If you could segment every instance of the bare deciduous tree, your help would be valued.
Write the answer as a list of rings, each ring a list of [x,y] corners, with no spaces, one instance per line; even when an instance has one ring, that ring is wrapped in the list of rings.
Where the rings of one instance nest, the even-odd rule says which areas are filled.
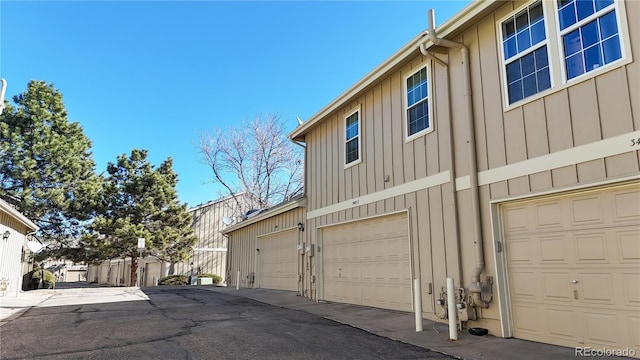
[[[264,116],[257,115],[252,121],[244,121],[241,126],[217,131],[212,134],[204,134],[199,137],[199,148],[202,162],[213,170],[213,182],[221,184],[225,190],[223,195],[233,197],[242,213],[250,209],[264,209],[284,201],[301,192],[303,185],[303,151],[286,137],[286,131],[283,119],[278,114],[268,114]]]

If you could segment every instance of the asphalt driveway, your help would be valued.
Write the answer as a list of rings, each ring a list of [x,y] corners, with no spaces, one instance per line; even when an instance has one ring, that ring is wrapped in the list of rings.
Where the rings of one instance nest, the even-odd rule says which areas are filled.
[[[450,357],[419,347],[382,337],[305,312],[270,305],[250,299],[194,287],[157,287],[140,290],[133,288],[95,288],[62,290],[0,328],[0,358],[5,359],[306,359],[450,359]]]

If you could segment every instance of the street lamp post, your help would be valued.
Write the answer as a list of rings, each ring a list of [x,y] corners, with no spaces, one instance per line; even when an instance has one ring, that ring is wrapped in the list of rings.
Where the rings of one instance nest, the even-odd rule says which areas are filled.
[[[138,238],[138,250],[139,254],[138,261],[138,287],[141,287],[142,283],[142,269],[141,265],[142,253],[144,249],[145,251],[145,238]]]
[[[43,261],[40,265],[40,270],[41,274],[39,286],[40,289],[44,289],[44,267],[45,263]]]

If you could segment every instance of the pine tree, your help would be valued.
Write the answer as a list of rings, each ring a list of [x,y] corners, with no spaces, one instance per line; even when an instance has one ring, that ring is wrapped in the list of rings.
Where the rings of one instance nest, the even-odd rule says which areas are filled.
[[[179,203],[176,188],[178,179],[172,168],[172,159],[168,158],[156,169],[147,161],[147,150],[133,149],[129,157],[124,154],[118,156],[117,163],[109,163],[107,169],[108,174],[101,193],[101,202],[96,218],[89,228],[94,232],[84,237],[83,243],[88,251],[87,256],[94,261],[118,257],[124,258],[131,257],[132,261],[130,286],[134,286],[137,278],[138,256],[138,238],[145,238],[145,248],[160,259],[175,262],[187,259],[197,239],[190,226],[192,221],[186,205]]]
[[[14,106],[9,105],[0,116],[0,198],[12,204],[22,213],[39,226],[38,236],[50,243],[57,243],[59,248],[67,246],[74,241],[83,230],[83,222],[91,217],[100,183],[100,179],[95,173],[95,166],[91,150],[91,141],[85,136],[79,123],[69,121],[62,94],[53,85],[40,81],[33,80],[28,83],[26,91],[13,97]]]

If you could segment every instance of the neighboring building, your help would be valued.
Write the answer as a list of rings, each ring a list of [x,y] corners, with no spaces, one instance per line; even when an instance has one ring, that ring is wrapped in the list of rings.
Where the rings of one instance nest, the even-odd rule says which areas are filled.
[[[312,288],[308,285],[313,281],[311,272],[302,266],[312,254],[310,249],[303,248],[304,240],[305,206],[306,199],[298,197],[271,208],[259,212],[241,222],[228,227],[223,232],[228,235],[229,243],[227,282],[228,286],[237,286],[239,282],[242,287],[252,287],[296,291],[311,297]]]
[[[27,237],[37,231],[38,227],[30,220],[16,210],[8,203],[0,199],[0,296],[16,297],[22,288],[23,272],[23,258],[26,247]]]
[[[231,196],[220,199],[203,204],[189,209],[193,216],[193,228],[199,240],[193,249],[193,257],[187,261],[181,263],[175,264],[173,271],[176,274],[192,275],[207,273],[211,273],[223,277],[223,283],[226,279],[226,266],[228,241],[221,231],[228,225],[224,223],[225,218],[234,222],[241,218],[241,211],[234,199]],[[238,195],[241,202],[243,201],[242,195]]]
[[[186,261],[173,264],[165,262],[151,255],[147,255],[140,260],[138,271],[138,281],[141,286],[151,286],[156,285],[158,280],[166,276],[175,274],[188,276],[206,273],[215,274],[221,276],[224,282],[226,277],[227,239],[222,233],[225,218],[237,221],[241,216],[235,201],[232,196],[209,202],[189,209],[193,217],[192,227],[199,240],[193,248],[192,257]],[[131,258],[123,259],[117,259],[107,260],[98,265],[90,265],[88,269],[88,277],[89,281],[119,286],[129,284],[131,264]]]
[[[81,282],[87,281],[87,265],[80,263],[75,263],[70,260],[62,259],[64,260],[47,260],[44,264],[44,268],[50,271],[54,274],[56,278],[56,282]]]
[[[439,321],[445,309],[439,305],[448,276],[455,280],[457,301],[466,307],[458,312],[467,327],[486,327],[492,335],[518,338],[572,347],[640,348],[640,65],[640,1],[474,1],[435,31],[423,32],[292,132],[289,138],[306,146],[306,200],[303,238],[297,242],[315,256],[299,256],[298,277],[305,271],[301,292],[311,299],[349,303],[406,311],[414,310],[412,279],[417,279],[421,288],[423,317]],[[229,269],[243,275],[271,273],[276,263],[259,260],[274,228],[268,224],[281,220],[283,213],[274,211],[226,230],[232,238]],[[241,282],[241,286],[278,288],[274,283]],[[242,246],[236,246],[235,238],[244,231]],[[296,218],[280,227],[295,228]],[[282,252],[294,245],[283,240]]]

